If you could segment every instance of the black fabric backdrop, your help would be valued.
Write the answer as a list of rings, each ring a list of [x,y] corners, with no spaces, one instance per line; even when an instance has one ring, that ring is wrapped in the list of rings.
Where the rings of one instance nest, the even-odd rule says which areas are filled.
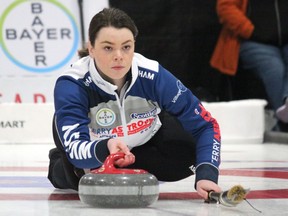
[[[135,22],[139,30],[139,35],[136,42],[136,51],[149,58],[156,60],[177,77],[198,96],[201,100],[212,101],[217,101],[248,98],[259,97],[263,94],[262,89],[255,92],[255,83],[251,83],[247,86],[247,77],[236,79],[241,81],[235,82],[235,77],[228,77],[221,74],[210,67],[209,62],[211,56],[221,27],[216,14],[216,0],[110,0],[110,7],[115,7],[124,10]],[[247,92],[251,87],[253,91]]]

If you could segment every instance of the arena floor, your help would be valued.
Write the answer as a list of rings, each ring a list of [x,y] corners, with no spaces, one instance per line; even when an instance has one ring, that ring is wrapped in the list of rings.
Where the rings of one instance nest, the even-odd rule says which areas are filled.
[[[209,204],[205,203],[198,196],[193,187],[194,183],[194,176],[175,183],[166,183],[160,184],[160,193],[159,200],[147,208],[135,209],[111,209],[95,208],[85,205],[80,201],[76,192],[71,190],[57,190],[53,188],[47,179],[48,151],[54,145],[42,144],[38,145],[34,144],[0,144],[0,215],[23,216],[52,216],[56,215],[67,216],[91,216],[95,215],[100,216],[104,215],[123,216],[135,215],[139,216],[143,215],[152,216],[212,216],[263,215],[272,216],[288,215],[288,144],[282,144],[269,143],[261,144],[252,144],[245,143],[241,144],[222,144],[222,157],[221,172],[219,184],[223,190],[228,190],[233,186],[239,184],[251,190],[247,197],[247,201],[260,211],[254,209],[245,201],[234,207],[228,207],[218,204]]]

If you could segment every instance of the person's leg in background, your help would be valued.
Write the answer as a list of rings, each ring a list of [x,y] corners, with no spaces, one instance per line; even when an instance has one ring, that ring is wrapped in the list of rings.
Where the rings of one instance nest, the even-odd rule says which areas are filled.
[[[275,46],[248,41],[242,41],[240,49],[240,67],[255,74],[259,79],[263,82],[267,96],[268,102],[276,114],[276,110],[283,105],[283,97],[284,81],[286,77],[286,67],[283,58],[282,50]],[[275,130],[282,130],[278,129],[278,125],[283,124],[282,120],[278,118],[278,123]]]
[[[282,96],[283,100],[283,105],[279,108],[277,109],[276,113],[278,118],[281,119],[282,122],[287,123],[288,123],[288,44],[284,46],[282,50],[283,50],[283,57],[285,64],[285,75],[283,81],[283,92]]]
[[[240,52],[240,66],[245,70],[253,72],[263,82],[268,97],[268,101],[271,105],[275,111],[282,105],[282,96],[283,82],[285,71],[285,67],[280,49],[274,46],[262,44],[254,42],[249,41],[245,41],[241,43]]]

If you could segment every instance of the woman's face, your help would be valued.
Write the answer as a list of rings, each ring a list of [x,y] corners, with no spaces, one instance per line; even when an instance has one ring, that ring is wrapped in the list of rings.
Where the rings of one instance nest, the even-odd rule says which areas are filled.
[[[91,57],[95,60],[97,68],[102,75],[111,82],[115,84],[115,81],[124,79],[131,66],[134,52],[135,44],[134,37],[131,31],[127,28],[123,28],[119,29],[112,27],[104,27],[99,31],[94,43],[95,46],[89,45],[89,53]]]

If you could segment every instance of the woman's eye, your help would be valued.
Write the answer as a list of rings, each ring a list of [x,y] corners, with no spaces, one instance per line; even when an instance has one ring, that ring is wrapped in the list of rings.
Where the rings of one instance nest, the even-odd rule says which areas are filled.
[[[132,47],[129,45],[127,45],[123,47],[124,50],[128,50]]]
[[[105,49],[103,50],[110,51],[112,50],[112,47],[107,46],[103,48]]]

